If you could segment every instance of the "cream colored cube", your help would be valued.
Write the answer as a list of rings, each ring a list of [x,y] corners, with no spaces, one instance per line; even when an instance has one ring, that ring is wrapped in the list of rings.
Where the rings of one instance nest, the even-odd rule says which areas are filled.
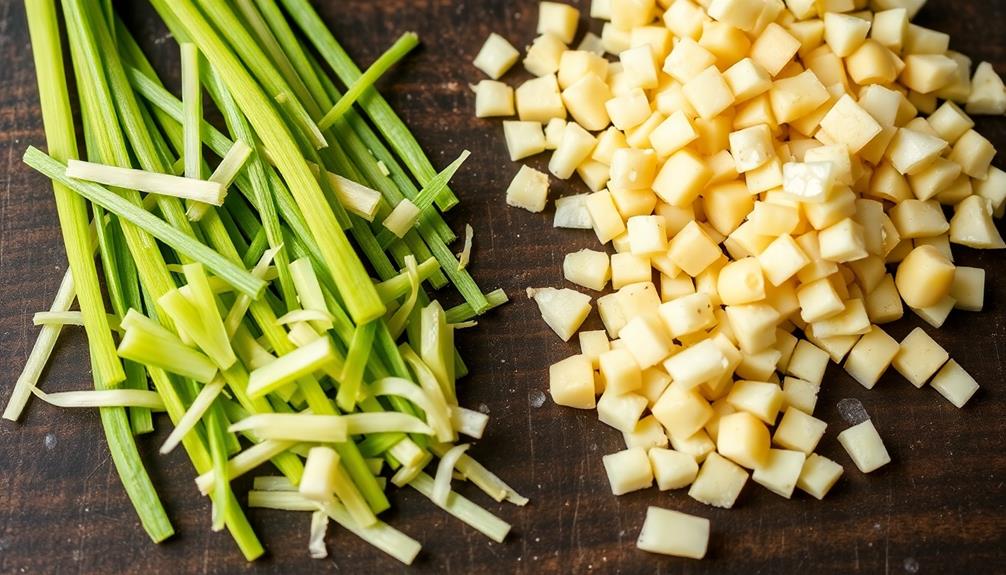
[[[870,22],[850,15],[829,12],[824,14],[825,40],[837,56],[843,58],[851,54],[865,41],[870,29]]]
[[[603,80],[607,78],[609,67],[609,62],[601,56],[581,49],[564,51],[561,57],[557,77],[560,88],[565,89],[587,75],[592,74]]]
[[[787,449],[798,451],[808,455],[812,453],[823,436],[827,427],[827,423],[803,412],[799,409],[791,406],[785,412],[773,436],[773,443]]]
[[[536,38],[528,48],[523,64],[526,70],[532,74],[539,77],[555,74],[558,70],[562,54],[567,50],[567,46],[556,36],[546,33]]]
[[[963,310],[976,312],[982,310],[984,304],[985,278],[986,274],[984,269],[978,268],[958,266],[955,271],[955,278],[951,287],[950,296],[956,301],[955,308]]]
[[[916,328],[900,343],[898,352],[891,363],[898,372],[916,387],[920,388],[949,360],[949,354],[921,328]]]
[[[637,548],[645,551],[667,555],[697,559],[701,559],[705,556],[708,545],[710,527],[709,520],[675,511],[650,506],[636,542]]]
[[[846,218],[827,228],[820,231],[819,236],[820,254],[823,259],[840,263],[852,262],[866,258],[869,254],[866,249],[863,226],[849,218]]]
[[[648,407],[652,408],[653,406],[670,384],[670,376],[659,367],[653,367],[643,370],[642,379],[642,386],[638,392],[648,399]]]
[[[617,209],[610,193],[606,190],[592,193],[585,201],[592,220],[595,233],[600,243],[605,244],[626,231],[625,224]]]
[[[657,62],[663,61],[669,53],[673,45],[674,37],[673,33],[665,27],[658,24],[635,28],[630,32],[631,44],[633,48],[640,46],[648,46]]]
[[[835,184],[837,173],[834,163],[828,162],[808,162],[804,163],[790,162],[783,165],[783,188],[785,192],[794,198],[803,202],[820,203],[826,202],[831,194]]]
[[[596,370],[599,366],[599,358],[601,354],[610,350],[610,342],[604,330],[594,330],[592,331],[580,331],[578,335],[581,354],[591,360],[592,366]]]
[[[961,167],[958,163],[942,158],[937,158],[927,166],[914,174],[908,177],[913,192],[918,200],[927,200],[939,194],[955,183],[961,173]]]
[[[774,424],[783,401],[783,394],[780,386],[775,383],[742,380],[735,383],[726,399],[731,406],[740,411],[744,411],[754,415],[769,425]]]
[[[716,63],[716,56],[689,38],[683,38],[677,42],[670,54],[666,58],[663,65],[663,71],[682,84],[689,82],[703,71]]]
[[[699,468],[694,457],[681,452],[660,447],[649,448],[648,454],[655,479],[659,489],[663,491],[682,488],[688,486],[695,480]]]
[[[957,303],[948,295],[936,304],[925,308],[912,308],[913,312],[933,327],[938,329],[942,327]]]
[[[563,132],[567,123],[564,119],[558,118],[551,118],[544,127],[545,143],[545,149],[550,150],[556,149],[561,141]]]
[[[802,44],[781,26],[773,22],[768,25],[763,32],[753,43],[750,52],[752,60],[758,64],[772,76],[775,76],[794,58]]]
[[[821,121],[821,128],[834,142],[845,144],[853,154],[859,151],[881,132],[881,125],[850,96],[847,94],[842,96]]]
[[[796,408],[811,415],[816,407],[817,398],[820,386],[816,384],[800,379],[792,377],[785,377],[782,385],[784,397],[784,405]]]
[[[769,92],[771,105],[776,119],[780,124],[792,122],[810,114],[829,101],[831,95],[812,70],[807,70],[795,76],[777,79]]]
[[[819,500],[823,499],[830,489],[837,483],[844,471],[843,467],[837,463],[825,457],[815,454],[810,454],[806,460],[797,483],[799,488]]]
[[[499,79],[519,58],[519,51],[501,36],[495,33],[491,33],[482,46],[474,61],[473,65],[495,80]]]
[[[979,388],[977,383],[955,360],[949,360],[933,378],[929,384],[945,398],[958,408],[962,408]]]
[[[631,319],[620,331],[620,338],[626,345],[640,367],[644,369],[657,365],[672,353],[673,345],[660,324],[651,316],[638,316]]]
[[[972,89],[966,100],[966,113],[977,115],[1001,115],[1006,113],[1006,86],[991,64],[987,62],[981,62],[977,67],[971,81]]]
[[[676,207],[685,207],[694,201],[710,180],[713,174],[698,155],[687,149],[682,149],[674,153],[667,159],[657,175],[652,185],[653,191],[665,202]]]
[[[653,111],[644,122],[632,128],[626,130],[626,141],[630,147],[641,149],[646,149],[651,147],[649,138],[651,133],[667,118],[660,111]]]
[[[869,473],[891,462],[891,460],[884,444],[872,421],[868,419],[861,423],[845,430],[838,435],[839,442],[848,453],[859,470],[864,473]]]
[[[774,141],[769,126],[761,124],[756,126],[733,132],[729,136],[731,154],[735,161],[737,173],[742,173],[750,171],[760,167],[770,160],[775,157]]]
[[[605,52],[612,54],[617,54],[631,47],[631,32],[627,29],[621,28],[615,25],[611,22],[607,22],[602,26],[601,40],[601,44]]]
[[[654,18],[655,0],[611,0],[611,20],[612,24],[624,30],[630,30],[633,28],[648,24]]]
[[[730,508],[734,505],[748,478],[748,473],[741,467],[716,453],[712,453],[707,457],[689,491],[688,495],[698,501],[715,507]]]
[[[906,239],[935,237],[944,234],[950,229],[950,225],[947,221],[938,202],[934,200],[924,201],[913,199],[901,201],[889,211],[889,215],[901,238]]]
[[[652,270],[650,266],[650,262],[647,257],[629,253],[618,253],[611,256],[611,279],[613,288],[618,289],[630,284],[641,282],[649,282],[652,277]]]
[[[903,8],[894,8],[889,10],[879,11],[874,14],[872,27],[870,32],[871,38],[894,52],[900,52],[908,32],[909,20],[907,11]]]
[[[569,122],[564,129],[562,140],[550,159],[548,166],[550,172],[559,179],[568,179],[580,164],[589,157],[596,143],[596,139],[580,125],[574,122]]]
[[[752,480],[780,496],[789,499],[795,489],[806,459],[805,452],[790,450],[770,449],[765,464],[755,469],[752,475]]]
[[[755,303],[750,304],[727,306],[725,312],[731,327],[740,347],[745,353],[754,354],[772,346],[775,342],[775,330],[780,320],[780,316],[773,306],[766,303]]]
[[[619,148],[614,151],[610,162],[611,170],[611,180],[610,185],[611,189],[630,190],[648,190],[653,182],[656,173],[657,157],[653,150],[644,150],[629,148]]]
[[[786,234],[778,237],[757,256],[766,277],[773,286],[778,286],[793,276],[811,261],[790,235]]]
[[[812,324],[814,332],[818,337],[827,338],[839,336],[862,335],[868,332],[871,325],[862,300],[858,298],[846,300],[846,307],[840,314]]]
[[[900,295],[897,289],[894,278],[891,274],[886,274],[877,287],[866,296],[864,303],[870,321],[875,324],[882,324],[895,321],[903,317],[904,312]]]
[[[846,58],[846,67],[849,75],[853,81],[860,85],[883,84],[890,84],[894,82],[898,75],[895,58],[891,51],[873,39],[868,39]]]
[[[539,15],[537,27],[537,33],[542,34],[547,33],[552,34],[566,44],[571,44],[576,33],[580,11],[569,5],[556,2],[543,1],[539,5]]]
[[[668,247],[667,236],[664,225],[665,219],[661,216],[634,216],[629,218],[627,224],[630,244],[632,252],[638,255],[647,255],[666,252]]]
[[[974,121],[962,110],[954,103],[950,101],[946,101],[932,114],[926,119],[932,127],[942,139],[952,144],[954,143],[969,130],[974,127]]]
[[[707,9],[709,16],[717,20],[746,31],[753,30],[764,8],[764,2],[760,0],[712,0]]]
[[[577,123],[587,130],[596,131],[605,129],[611,123],[605,104],[611,97],[611,93],[606,83],[595,74],[589,73],[565,88],[561,94],[563,104],[568,112]]]
[[[632,392],[620,393],[609,388],[607,380],[605,380],[605,389],[597,403],[597,412],[599,421],[624,433],[633,431],[647,406],[647,401],[645,397]]]
[[[619,303],[617,293],[612,293],[601,297],[597,299],[598,311],[609,337],[613,339],[618,337],[621,329],[626,325],[627,321]]]
[[[620,495],[650,487],[653,482],[653,476],[646,450],[641,447],[638,447],[603,456],[602,459],[613,495]]]
[[[996,154],[996,149],[988,139],[972,129],[964,133],[956,142],[948,159],[959,164],[963,172],[969,176],[981,180],[985,179],[992,161]]]
[[[683,93],[698,114],[705,119],[714,118],[734,103],[734,96],[723,76],[715,66],[710,66],[684,84]]]
[[[707,401],[694,389],[683,389],[676,381],[666,389],[651,409],[652,413],[668,431],[671,437],[690,437],[699,431],[713,415],[712,409]]]
[[[642,381],[640,368],[635,361],[633,354],[625,349],[613,349],[603,353],[599,357],[599,363],[600,371],[606,382],[606,393],[622,394],[640,389]]]
[[[580,286],[597,291],[603,290],[611,276],[608,254],[587,249],[565,255],[563,263],[563,271],[565,279]]]
[[[661,302],[667,302],[688,294],[695,293],[695,286],[692,278],[686,274],[680,274],[675,277],[671,277],[662,273],[660,281]]]
[[[542,77],[528,80],[516,89],[515,94],[517,112],[520,120],[544,123],[554,118],[562,119],[566,118],[566,111],[563,104],[557,80],[553,73]]]
[[[746,56],[750,50],[751,42],[748,36],[740,29],[725,22],[711,21],[703,24],[703,31],[699,41],[702,46],[717,56],[716,68],[725,70]]]
[[[658,126],[650,133],[650,143],[657,155],[662,158],[669,156],[698,138],[698,134],[695,130],[688,116],[683,112],[679,110],[671,114]]]
[[[719,272],[717,283],[717,288],[723,305],[738,305],[757,302],[763,300],[766,295],[764,277],[761,266],[757,259],[753,257],[747,257],[729,263]]]
[[[650,116],[652,111],[646,93],[640,88],[635,88],[624,94],[616,96],[604,103],[612,124],[618,129],[622,131],[633,128],[641,124]]]
[[[505,139],[511,162],[540,153],[546,149],[545,137],[540,123],[523,121],[503,121]]]
[[[949,224],[949,238],[950,242],[979,249],[1003,249],[1006,245],[992,219],[992,209],[991,202],[984,197],[973,195],[964,199],[956,206],[954,215]]]
[[[514,114],[514,89],[504,83],[492,80],[482,80],[475,86],[476,98],[476,117],[481,118],[505,116],[510,116]]]
[[[609,180],[610,170],[609,166],[599,162],[587,159],[577,166],[576,172],[586,186],[592,191],[600,191],[606,188]]]
[[[929,94],[945,87],[956,79],[958,65],[956,61],[942,54],[910,54],[904,57],[905,66],[899,77],[901,83],[912,90],[922,94]]]
[[[772,82],[771,75],[760,65],[750,58],[744,58],[726,70],[723,75],[735,97],[735,103],[740,104],[767,92],[772,88]]]
[[[660,305],[659,314],[672,338],[676,338],[683,335],[694,333],[712,326],[715,321],[713,310],[709,296],[703,292],[686,295]]]
[[[542,289],[530,290],[533,298],[537,304],[544,320],[563,341],[568,341],[574,335],[589,313],[591,308],[589,296],[569,289],[541,288]]]
[[[692,388],[706,382],[722,377],[729,367],[729,363],[721,349],[711,340],[706,339],[673,355],[664,361],[663,366],[674,382],[675,386],[681,389]],[[678,433],[684,436],[690,435],[690,433]]]
[[[913,174],[923,169],[936,159],[948,147],[948,143],[936,136],[913,130],[900,128],[888,147],[885,154],[895,169],[902,174]]]
[[[701,464],[709,455],[715,451],[715,445],[704,430],[702,429],[687,437],[681,438],[669,432],[668,435],[672,448],[678,451],[694,458],[697,463]]]
[[[977,180],[973,182],[974,186],[974,194],[982,197],[988,200],[991,204],[996,218],[1001,218],[1003,214],[1004,206],[1006,206],[1006,172],[994,166],[989,169],[988,175],[986,180]]]
[[[912,250],[898,266],[895,281],[899,292],[906,303],[913,308],[925,308],[936,304],[949,294],[954,278],[955,266],[936,248],[930,245],[923,245]]]
[[[800,211],[797,205],[789,205],[781,203],[756,202],[748,219],[753,223],[755,233],[762,235],[778,237],[785,234],[789,234],[796,230],[801,223]]]
[[[830,357],[828,353],[807,340],[800,340],[795,348],[786,370],[787,374],[808,382],[819,388],[821,384]]]
[[[828,278],[823,278],[801,285],[797,290],[797,296],[801,309],[801,317],[805,322],[812,323],[832,317],[842,312],[845,308],[845,304]]]
[[[651,415],[639,420],[633,432],[623,433],[623,438],[626,444],[627,448],[641,447],[649,452],[655,449],[665,448],[668,444],[668,438],[665,431],[658,421]]]
[[[654,284],[647,281],[625,286],[618,290],[617,295],[618,302],[627,320],[634,319],[640,317],[657,321],[656,313],[661,302]]]
[[[546,206],[549,182],[547,175],[526,165],[521,167],[508,187],[506,194],[506,201],[508,205],[522,208],[534,213],[543,211]]]
[[[766,463],[770,446],[770,438],[768,429],[763,422],[748,412],[738,412],[720,418],[717,441],[717,450],[719,454],[748,469],[754,469]]]
[[[590,358],[584,355],[575,355],[549,366],[549,388],[551,397],[556,404],[581,409],[593,409],[596,405],[594,390],[594,373]]]
[[[703,23],[709,21],[706,11],[700,6],[690,0],[673,0],[663,15],[663,21],[666,27],[672,31],[678,38],[688,38],[696,40],[702,35]]]
[[[717,244],[710,238],[708,233],[703,228],[693,221],[674,236],[669,245],[668,256],[675,265],[690,276],[695,277],[716,261],[722,257],[722,252]]]
[[[619,54],[619,59],[623,67],[623,71],[629,85],[649,90],[658,87],[658,76],[659,72],[654,57],[654,53],[648,45],[640,45],[624,51]]]
[[[873,326],[869,332],[863,335],[847,356],[844,366],[846,372],[867,389],[872,389],[876,383],[887,369],[899,351],[899,343],[877,326]]]

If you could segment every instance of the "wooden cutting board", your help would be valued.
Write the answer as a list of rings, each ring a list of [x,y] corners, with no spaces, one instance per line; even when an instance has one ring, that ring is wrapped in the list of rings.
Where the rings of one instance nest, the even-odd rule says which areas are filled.
[[[469,63],[490,31],[500,32],[519,47],[533,39],[538,5],[533,0],[318,0],[319,11],[358,62],[366,66],[404,30],[418,31],[423,46],[379,84],[439,168],[468,148],[473,154],[454,181],[463,203],[447,217],[457,230],[469,222],[476,228],[473,273],[484,288],[503,287],[514,301],[457,337],[472,374],[459,385],[462,403],[491,413],[489,433],[473,450],[475,456],[533,500],[526,508],[498,505],[471,489],[462,490],[514,525],[506,544],[493,544],[413,492],[394,492],[387,521],[421,541],[425,548],[411,571],[338,528],[329,532],[330,559],[311,561],[306,551],[309,517],[303,514],[256,510],[248,513],[270,554],[252,565],[246,564],[227,535],[210,533],[208,502],[194,490],[192,469],[180,450],[165,458],[155,453],[169,426],[165,418],[154,436],[140,439],[140,448],[179,535],[159,547],[148,542],[118,482],[94,412],[61,411],[33,401],[20,424],[0,423],[0,573],[297,573],[307,571],[357,573],[399,572],[462,573],[983,573],[1002,572],[1006,551],[1004,351],[1006,344],[1006,267],[1000,253],[955,249],[959,264],[988,269],[985,313],[955,312],[935,337],[984,386],[962,411],[928,389],[918,390],[893,373],[868,392],[833,365],[829,367],[816,414],[831,424],[820,451],[846,466],[846,475],[823,502],[798,492],[789,502],[751,483],[732,510],[709,509],[679,492],[644,491],[617,498],[610,494],[600,456],[623,448],[621,435],[597,422],[595,414],[556,407],[547,396],[547,366],[575,351],[547,329],[523,289],[562,284],[562,255],[597,243],[590,231],[553,230],[550,209],[538,215],[506,207],[503,192],[518,166],[508,161],[499,122],[473,118],[473,95],[467,85],[484,77]],[[28,36],[21,1],[4,0],[0,9],[0,289],[0,397],[4,402],[36,336],[30,314],[48,308],[65,266],[50,186],[18,161],[28,144],[45,147]],[[917,22],[952,34],[952,47],[1006,74],[1006,3],[1002,0],[932,0]],[[657,505],[711,518],[713,532],[708,558],[699,562],[638,552],[634,543],[648,505]],[[842,398],[858,398],[870,412],[894,462],[867,477],[858,472],[834,438],[843,427],[835,404]],[[171,86],[178,86],[177,47],[145,3],[129,1],[126,19]],[[49,390],[89,387],[83,334],[67,330],[42,385]],[[1002,150],[1006,150],[1006,118],[982,118],[977,127]],[[922,322],[913,316],[889,327],[898,339]],[[553,183],[555,196],[584,190],[581,183]],[[235,483],[239,498],[250,485],[246,478]],[[504,80],[521,81],[524,71],[515,69]],[[588,1],[576,2],[586,16]],[[544,157],[530,162],[542,169]]]

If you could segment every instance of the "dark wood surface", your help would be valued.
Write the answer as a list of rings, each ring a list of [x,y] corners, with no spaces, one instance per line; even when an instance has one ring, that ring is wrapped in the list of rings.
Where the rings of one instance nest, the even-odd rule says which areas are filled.
[[[414,572],[513,573],[985,573],[1002,572],[1006,551],[1004,348],[1006,344],[1006,275],[1001,253],[955,249],[959,263],[988,269],[985,313],[955,312],[935,337],[983,386],[969,405],[959,411],[929,388],[918,390],[893,373],[868,392],[833,365],[829,367],[816,414],[831,424],[819,451],[845,465],[846,474],[823,502],[799,492],[789,502],[749,482],[733,510],[715,510],[691,500],[684,492],[643,491],[617,498],[610,494],[600,457],[623,447],[621,435],[599,423],[594,413],[556,407],[547,396],[547,365],[574,352],[543,325],[533,304],[523,297],[524,287],[562,284],[561,263],[564,253],[596,244],[592,233],[552,230],[550,210],[537,215],[505,207],[503,190],[518,167],[507,160],[499,122],[474,119],[470,83],[482,78],[470,62],[488,32],[497,30],[519,46],[533,39],[537,9],[534,1],[336,0],[317,3],[326,20],[359,63],[368,64],[404,30],[417,30],[424,45],[381,82],[382,89],[440,168],[466,148],[474,153],[455,180],[463,203],[447,218],[457,228],[470,221],[476,229],[473,273],[485,288],[504,287],[514,301],[457,338],[473,373],[459,387],[464,405],[488,409],[493,421],[473,454],[533,500],[525,509],[496,504],[468,487],[462,490],[514,525],[506,544],[492,543],[411,492],[395,492],[387,521],[424,543]],[[161,419],[157,435],[140,439],[140,448],[178,533],[171,541],[155,547],[142,532],[111,465],[96,413],[59,410],[33,401],[20,424],[0,423],[0,573],[76,573],[389,572],[411,571],[339,529],[329,531],[330,559],[312,562],[307,555],[307,515],[253,509],[248,515],[270,552],[265,559],[246,565],[227,535],[209,532],[209,506],[192,485],[193,471],[180,450],[165,458],[155,454],[169,424]],[[35,338],[30,314],[49,307],[65,266],[50,186],[19,162],[26,145],[44,146],[30,49],[21,1],[3,0],[0,4],[0,321],[0,397],[4,402]],[[952,47],[1006,71],[1006,3],[1002,0],[931,0],[918,22],[952,33]],[[710,518],[713,532],[707,560],[697,562],[638,552],[634,545],[647,505],[658,505]],[[849,397],[860,399],[875,421],[894,462],[869,476],[859,473],[834,438],[843,427],[835,403]],[[83,333],[66,330],[42,385],[48,390],[88,388]],[[127,18],[167,78],[177,83],[176,45],[145,5],[129,0]],[[979,119],[980,130],[1006,151],[1006,119]],[[921,322],[912,317],[890,327],[898,339]],[[572,193],[581,184],[553,183],[558,194]],[[241,479],[235,486],[240,494],[249,484]],[[522,78],[516,69],[505,80]]]

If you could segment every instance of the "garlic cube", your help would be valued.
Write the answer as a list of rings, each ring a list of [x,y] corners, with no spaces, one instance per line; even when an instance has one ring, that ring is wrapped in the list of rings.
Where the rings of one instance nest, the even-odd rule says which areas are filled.
[[[757,353],[775,344],[775,331],[780,319],[779,313],[770,305],[766,303],[748,304],[727,306],[725,310],[726,316],[741,349],[746,353],[752,354]]]
[[[757,302],[762,300],[766,297],[765,283],[761,265],[755,257],[747,257],[730,262],[720,270],[717,281],[717,287],[721,302],[725,305],[738,305]]]
[[[573,41],[577,28],[579,16],[579,10],[569,5],[556,2],[543,1],[539,5],[539,16],[537,26],[537,33],[542,34],[548,33],[554,35],[565,44],[569,44]]]
[[[752,478],[755,482],[784,498],[790,499],[800,477],[806,458],[806,454],[800,451],[770,449],[765,464],[753,470]]]
[[[990,201],[980,196],[975,195],[967,197],[956,206],[954,215],[949,224],[949,238],[952,243],[963,245],[979,249],[1002,249],[1006,246],[992,219],[992,210]]]
[[[595,74],[589,73],[576,81],[564,89],[561,94],[563,103],[567,111],[577,123],[587,130],[596,131],[605,129],[611,123],[605,104],[611,97],[611,93],[607,84]]]
[[[672,343],[666,334],[662,326],[651,316],[638,316],[631,319],[620,331],[620,338],[626,345],[640,367],[644,369],[657,365],[672,353]]]
[[[663,365],[677,387],[684,389],[692,388],[708,381],[717,379],[725,373],[729,364],[721,349],[711,340],[707,339],[683,350],[664,361]]]
[[[585,249],[565,255],[563,263],[563,273],[566,280],[583,287],[597,291],[603,290],[611,276],[608,253]]]
[[[844,366],[846,372],[867,389],[872,389],[876,383],[887,369],[899,351],[899,343],[877,326],[872,326],[871,330],[861,338],[848,354]]]
[[[717,449],[718,453],[738,464],[749,469],[754,469],[766,463],[770,446],[770,438],[768,429],[763,422],[750,413],[743,411],[721,417],[719,424],[717,442]]]
[[[947,362],[933,378],[929,384],[945,398],[958,408],[962,408],[980,387],[972,376],[965,371],[957,362],[951,359]]]
[[[696,479],[689,490],[688,495],[698,501],[715,507],[730,508],[734,505],[748,478],[748,473],[741,467],[716,453],[711,453],[700,469]]]
[[[648,451],[665,448],[668,444],[668,438],[663,428],[654,417],[650,415],[639,420],[634,430],[630,432],[623,432],[623,438],[628,449],[640,447]],[[651,456],[651,466],[653,461]]]
[[[794,58],[802,44],[781,26],[773,22],[767,26],[759,37],[753,42],[750,53],[751,59],[759,65],[772,76],[775,76]]]
[[[734,103],[734,96],[723,76],[715,66],[710,66],[684,84],[683,93],[693,107],[702,118],[707,119],[714,118]]]
[[[544,123],[554,118],[565,119],[566,113],[561,97],[557,80],[554,73],[526,81],[516,89],[515,94],[517,112],[520,120]]]
[[[590,297],[570,289],[557,289],[548,287],[529,291],[536,302],[544,320],[563,341],[568,341],[574,335],[591,310]]]
[[[987,62],[981,62],[976,68],[972,81],[972,90],[967,99],[966,108],[967,114],[982,115],[1003,115],[1006,111],[1006,86],[991,64]]]
[[[542,77],[555,74],[558,70],[562,54],[567,50],[567,46],[556,36],[546,33],[537,37],[528,48],[523,64],[526,70],[535,76]]]
[[[504,121],[503,126],[506,143],[511,161],[514,161],[537,154],[545,150],[545,139],[540,123],[523,121]]]
[[[784,406],[794,407],[808,414],[812,414],[816,406],[820,385],[797,378],[788,376],[783,379],[782,385],[784,400]]]
[[[623,220],[617,209],[609,191],[603,190],[589,195],[586,201],[588,211],[592,220],[594,230],[599,242],[604,244],[625,232],[626,228]]]
[[[641,447],[638,447],[603,456],[602,459],[613,495],[620,495],[650,487],[653,482],[653,476],[646,450]]]
[[[474,66],[478,68],[494,80],[499,79],[518,59],[520,55],[518,50],[511,45],[506,39],[495,33],[491,33],[486,40],[473,62]]]
[[[810,383],[819,388],[823,378],[830,357],[828,353],[807,340],[800,340],[795,348],[787,368],[787,374]]]
[[[865,40],[870,29],[870,22],[850,15],[828,12],[824,14],[825,40],[834,53],[841,58],[845,58],[854,52]]]
[[[596,406],[594,378],[594,374],[590,358],[584,355],[575,355],[549,366],[549,386],[550,394],[554,402],[559,405],[583,409],[592,409]]]
[[[649,448],[648,454],[653,472],[659,489],[663,491],[682,488],[688,486],[695,480],[699,468],[694,457],[681,452],[660,447]]]
[[[639,389],[642,382],[640,369],[631,353],[624,349],[613,349],[603,353],[599,357],[599,364],[601,375],[605,378],[606,386],[606,392],[612,392],[616,394],[622,394]]]
[[[698,135],[688,117],[684,112],[677,110],[671,114],[658,126],[650,133],[650,143],[657,155],[662,158],[669,156],[698,138]]]
[[[851,262],[865,258],[869,255],[866,249],[863,226],[849,218],[845,219],[819,232],[819,241],[821,257],[826,260],[841,263]]]
[[[925,308],[936,304],[949,294],[954,279],[955,267],[941,252],[931,245],[923,245],[912,250],[898,266],[895,281],[899,292],[906,303],[913,308]]]
[[[777,79],[769,92],[771,105],[776,119],[780,124],[792,122],[810,114],[829,101],[831,95],[812,70],[807,70],[795,76]]]
[[[774,142],[770,128],[764,124],[761,124],[733,132],[729,135],[730,151],[735,160],[737,173],[743,173],[759,168],[775,156]]]
[[[611,173],[610,187],[614,189],[641,190],[648,190],[653,182],[656,173],[657,159],[656,154],[651,150],[642,150],[630,148],[620,148],[615,150],[610,161]]]
[[[623,131],[641,125],[651,114],[651,107],[645,92],[640,88],[635,88],[622,95],[617,95],[605,103],[605,108],[614,127]]]
[[[569,122],[564,129],[562,140],[550,159],[548,166],[549,171],[559,179],[568,179],[580,164],[589,157],[596,143],[596,139],[576,122]]]
[[[683,296],[674,300],[661,304],[659,308],[659,314],[670,334],[673,338],[697,332],[712,326],[715,322],[710,297],[704,293],[696,293]]]
[[[590,331],[580,331],[578,336],[581,354],[585,356],[591,360],[593,369],[599,368],[599,358],[601,354],[610,350],[610,342],[604,330],[594,330]]]
[[[837,463],[825,457],[815,454],[810,454],[806,460],[797,483],[798,487],[819,500],[821,500],[840,478],[844,471],[843,467]]]
[[[534,213],[544,210],[547,200],[549,182],[547,175],[524,164],[517,173],[507,189],[506,196],[506,201],[508,205],[522,208]]]
[[[839,442],[848,453],[862,473],[869,473],[891,462],[891,460],[880,436],[871,420],[867,419],[861,423],[845,430],[838,435]]]
[[[652,269],[648,258],[631,253],[616,253],[610,257],[611,265],[611,279],[613,288],[618,289],[630,284],[642,282],[649,282],[652,277]]]
[[[669,157],[661,168],[652,184],[653,191],[665,202],[676,207],[684,207],[692,203],[699,195],[711,178],[713,174],[698,155],[687,149],[683,149],[676,152]]]
[[[651,412],[666,429],[671,437],[680,437],[687,438],[698,432],[713,415],[712,409],[707,401],[694,389],[684,389],[675,379],[674,384],[667,388],[652,407]]]
[[[773,436],[773,443],[787,449],[795,450],[810,455],[814,450],[827,429],[827,423],[808,414],[795,407],[790,406],[785,412]]]
[[[648,403],[645,397],[634,393],[620,393],[607,387],[609,383],[605,380],[605,389],[597,403],[597,413],[600,421],[624,433],[633,431],[636,427],[640,418]]]
[[[702,559],[706,553],[709,537],[709,520],[666,509],[650,506],[636,542],[637,548],[645,551],[667,555],[697,559]]]
[[[985,286],[985,269],[959,266],[955,269],[955,278],[951,287],[950,296],[956,301],[955,308],[963,310],[977,312],[983,309]]]
[[[739,411],[744,411],[757,417],[770,426],[774,424],[783,401],[783,394],[780,386],[775,383],[742,380],[736,382],[726,398],[726,402]]]

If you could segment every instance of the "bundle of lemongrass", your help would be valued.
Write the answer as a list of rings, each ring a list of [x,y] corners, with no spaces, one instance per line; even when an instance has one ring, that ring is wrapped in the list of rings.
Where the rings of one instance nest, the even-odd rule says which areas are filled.
[[[454,346],[454,329],[507,300],[499,290],[484,295],[465,269],[472,244],[468,232],[460,262],[447,245],[456,239],[440,213],[458,203],[447,183],[468,153],[438,174],[399,118],[371,84],[419,42],[407,33],[362,74],[305,0],[196,0],[151,0],[181,48],[182,99],[168,91],[108,1],[61,0],[82,119],[86,159],[78,156],[55,0],[25,0],[49,153],[29,147],[24,162],[52,180],[70,268],[49,312],[35,315],[42,330],[3,417],[16,421],[31,394],[60,407],[98,407],[115,465],[147,533],[157,542],[174,532],[139,458],[133,436],[153,431],[153,411],[166,411],[174,427],[161,453],[182,444],[198,474],[196,487],[212,501],[214,530],[227,528],[248,560],[264,553],[231,487],[231,481],[270,462],[282,475],[257,477],[248,506],[311,512],[311,556],[325,556],[324,535],[329,518],[402,562],[411,563],[421,545],[377,518],[389,506],[385,482],[416,488],[440,507],[496,541],[504,540],[510,525],[450,489],[452,477],[470,481],[495,500],[523,505],[527,500],[466,454],[458,435],[480,438],[488,417],[459,406],[454,382],[467,371]],[[45,394],[35,386],[63,325],[83,325],[88,335],[95,390]],[[426,291],[453,283],[466,302],[445,311]],[[226,120],[226,131],[203,121],[204,90]],[[99,270],[107,288],[109,310],[99,288]],[[440,459],[432,477],[424,471],[435,456]]]

